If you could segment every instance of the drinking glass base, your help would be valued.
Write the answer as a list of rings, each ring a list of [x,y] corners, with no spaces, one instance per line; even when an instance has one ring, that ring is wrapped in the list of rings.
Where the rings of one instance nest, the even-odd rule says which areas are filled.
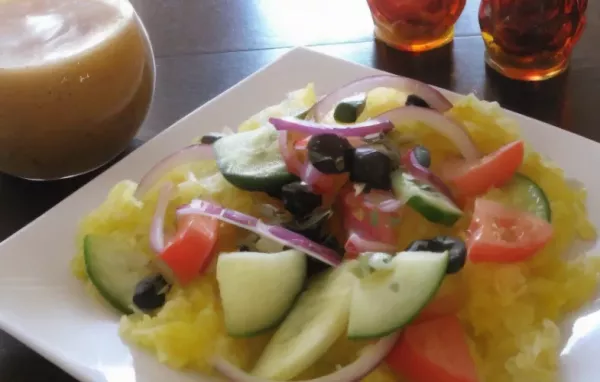
[[[512,79],[524,81],[543,81],[557,76],[566,71],[569,64],[568,60],[562,61],[550,67],[542,68],[527,68],[504,65],[498,62],[486,51],[485,60],[490,67],[504,76]]]
[[[381,26],[376,22],[375,24],[374,33],[375,37],[387,45],[393,48],[404,51],[415,52],[421,52],[431,50],[445,45],[451,42],[454,36],[454,28],[452,27],[441,36],[432,40],[417,40],[405,39],[396,35],[386,28]]]

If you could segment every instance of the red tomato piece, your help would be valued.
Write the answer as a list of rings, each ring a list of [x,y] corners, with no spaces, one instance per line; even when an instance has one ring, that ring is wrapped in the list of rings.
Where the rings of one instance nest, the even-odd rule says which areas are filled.
[[[429,321],[411,325],[405,328],[397,343],[386,359],[389,366],[399,374],[405,376],[412,382],[478,382],[478,378],[475,365],[470,353],[465,332],[456,316],[451,315],[442,317]]]
[[[396,199],[392,193],[376,190],[372,190],[367,194],[362,193],[357,196],[353,188],[347,187],[341,195],[341,200],[343,204],[343,219],[344,229],[348,232],[354,232],[369,240],[395,246],[398,239],[396,229],[400,223],[402,207],[394,210],[382,210],[386,204],[394,203]]]
[[[498,202],[482,199],[476,199],[472,220],[468,232],[467,245],[469,262],[498,262],[502,263],[523,261],[533,256],[547,244],[552,237],[553,231],[552,225],[546,221],[530,213],[506,207]]]
[[[494,152],[475,161],[461,161],[448,164],[443,170],[443,178],[455,187],[458,192],[463,196],[475,196],[483,194],[493,187],[500,187],[509,181],[523,162],[524,154],[524,145],[523,141],[515,141],[504,146]]]
[[[219,222],[215,219],[202,216],[192,215],[181,219],[178,223],[178,228],[177,232],[173,238],[158,257],[168,267],[168,271],[180,284],[185,285],[197,278],[210,264],[214,256],[213,250],[217,239],[218,226]]]
[[[307,149],[307,146],[309,141],[312,136],[308,136],[295,142],[294,145],[295,150],[299,151],[303,151]]]
[[[344,173],[342,174],[324,174],[318,171],[314,166],[310,166],[312,174],[309,174],[305,166],[301,179],[311,187],[313,192],[323,195],[335,195],[340,189],[349,179],[349,175]]]
[[[288,171],[296,176],[300,176],[303,168],[303,164],[304,160],[299,157],[298,152],[294,147],[294,140],[300,136],[299,134],[285,131],[281,131],[279,138],[279,149],[282,156],[286,165]]]

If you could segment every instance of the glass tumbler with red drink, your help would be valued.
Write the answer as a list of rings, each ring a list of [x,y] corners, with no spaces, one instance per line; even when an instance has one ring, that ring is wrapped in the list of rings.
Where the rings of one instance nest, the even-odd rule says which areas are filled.
[[[391,46],[401,50],[417,52],[437,48],[452,41],[454,34],[454,25],[464,8],[466,0],[367,0],[374,21],[376,37]]]
[[[572,50],[579,39],[586,23],[585,12],[588,0],[482,0],[479,12],[479,20],[483,38],[486,45],[486,61],[488,65],[509,78],[532,81],[542,80],[556,76],[566,70]]]

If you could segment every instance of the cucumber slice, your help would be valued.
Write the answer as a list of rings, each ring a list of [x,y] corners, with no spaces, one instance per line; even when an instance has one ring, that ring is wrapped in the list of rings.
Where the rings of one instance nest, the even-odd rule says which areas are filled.
[[[278,139],[279,134],[272,126],[266,125],[254,130],[238,133],[221,138],[213,144],[218,167],[225,179],[238,188],[251,191],[263,191],[278,190],[284,185],[298,179],[294,175],[289,173],[279,150]]]
[[[303,286],[306,273],[306,255],[294,249],[282,252],[276,253],[238,252],[219,255],[216,273],[224,312],[225,322],[228,333],[232,336],[254,336],[279,324],[289,310]]]
[[[524,175],[516,173],[510,182],[501,188],[502,194],[499,201],[515,207],[522,210],[527,211],[551,223],[551,207],[548,199],[542,188],[529,178]]]
[[[144,254],[122,241],[108,237],[96,235],[87,235],[84,239],[84,256],[85,268],[89,279],[104,299],[116,309],[125,314],[133,314],[133,296],[138,282],[151,274],[150,259]]]
[[[375,270],[364,276],[355,284],[352,294],[348,331],[348,338],[353,339],[363,339],[383,337],[399,329],[411,321],[427,304],[435,295],[441,285],[445,275],[448,262],[448,252],[437,253],[433,252],[400,252],[391,260],[389,269]]]
[[[252,373],[261,378],[277,380],[289,380],[295,377],[305,370],[321,357],[344,332],[347,327],[351,292],[353,283],[357,281],[356,277],[348,271],[346,266],[341,266],[318,277],[301,296],[297,302],[265,348]]]
[[[449,226],[453,225],[462,215],[463,213],[449,198],[440,192],[434,187],[426,182],[422,182],[410,174],[402,172],[397,172],[392,175],[392,187],[395,194],[399,196],[412,208],[418,212],[429,221]]]

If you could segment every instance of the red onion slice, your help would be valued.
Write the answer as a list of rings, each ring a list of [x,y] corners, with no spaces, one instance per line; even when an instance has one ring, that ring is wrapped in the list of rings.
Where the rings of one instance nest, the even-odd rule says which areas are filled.
[[[383,212],[389,213],[398,211],[404,204],[403,201],[396,199],[392,192],[376,190],[372,190],[372,191],[364,195],[364,199],[366,207],[377,209]]]
[[[341,100],[360,93],[364,93],[379,87],[394,88],[405,93],[414,94],[426,101],[432,108],[440,112],[445,112],[452,108],[452,103],[438,91],[432,87],[422,82],[404,77],[392,75],[375,75],[352,82],[327,95],[320,100],[310,109],[309,114],[315,121],[321,121]]]
[[[327,133],[331,133],[346,137],[362,137],[373,134],[390,131],[394,128],[393,124],[386,120],[377,118],[368,120],[367,121],[351,125],[329,125],[307,120],[303,120],[291,117],[286,117],[282,118],[270,118],[269,121],[278,131],[292,131],[310,135],[322,134]]]
[[[344,247],[345,251],[349,253],[358,254],[366,252],[376,252],[395,253],[397,250],[397,246],[390,244],[377,241],[372,241],[362,237],[359,234],[352,232],[346,242]]]
[[[161,178],[176,167],[187,164],[200,161],[214,159],[213,151],[210,145],[196,144],[186,147],[175,153],[168,156],[160,161],[145,174],[140,181],[134,194],[135,198],[140,199],[149,191],[152,189]]]
[[[418,121],[425,123],[452,141],[465,159],[472,160],[479,158],[481,154],[475,145],[464,127],[449,117],[436,111],[425,108],[413,106],[406,106],[393,109],[380,115],[376,118],[389,120],[395,125],[407,122]]]
[[[326,247],[312,241],[303,236],[279,226],[267,224],[252,216],[247,215],[237,211],[224,208],[215,204],[201,200],[194,200],[188,205],[181,207],[177,210],[177,216],[194,215],[202,215],[216,218],[220,220],[250,231],[307,254],[323,262],[332,266],[338,266],[342,261],[336,252]]]
[[[157,202],[150,229],[150,246],[156,254],[160,253],[164,250],[166,239],[165,241],[164,224],[165,216],[168,205],[174,189],[173,185],[169,182],[162,186],[159,192]]]
[[[356,361],[328,375],[309,380],[299,382],[358,382],[368,375],[382,363],[394,346],[400,334],[396,333],[381,339],[376,343],[365,350]],[[218,357],[212,360],[213,367],[231,381],[236,382],[276,382],[274,381],[254,376],[245,372],[222,358]]]

